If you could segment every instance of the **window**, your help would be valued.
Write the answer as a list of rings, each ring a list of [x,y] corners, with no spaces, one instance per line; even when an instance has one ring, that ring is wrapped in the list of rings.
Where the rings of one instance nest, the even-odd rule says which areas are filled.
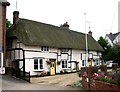
[[[62,63],[62,68],[67,68],[67,60],[63,60]]]
[[[63,48],[65,49],[61,49],[61,53],[68,53],[69,49]]]
[[[82,60],[82,66],[86,66],[86,61],[84,60]]]
[[[41,59],[34,59],[34,69],[37,70],[43,69],[43,60]]]
[[[41,51],[49,51],[49,50],[48,46],[41,46]]]
[[[99,65],[99,60],[97,58],[95,61],[96,65]]]

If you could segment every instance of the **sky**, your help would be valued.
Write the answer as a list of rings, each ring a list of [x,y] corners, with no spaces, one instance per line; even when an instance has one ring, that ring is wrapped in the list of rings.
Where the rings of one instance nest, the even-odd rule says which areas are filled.
[[[93,36],[97,41],[101,35],[102,36],[105,37],[105,34],[109,34],[110,32],[114,33],[118,32],[118,3],[120,0],[17,0],[17,4],[16,5],[16,0],[6,0],[11,4],[8,8],[7,6],[7,16],[8,20],[12,23],[13,19],[13,11],[19,11],[20,14],[19,17],[22,18],[33,20],[40,22],[57,26],[59,26],[67,21],[69,25],[71,30],[77,31],[79,32],[86,33],[89,31],[89,27],[93,34]],[[86,32],[85,29],[85,22],[86,24]],[[17,5],[17,9],[16,7]],[[86,16],[85,14],[86,12]]]

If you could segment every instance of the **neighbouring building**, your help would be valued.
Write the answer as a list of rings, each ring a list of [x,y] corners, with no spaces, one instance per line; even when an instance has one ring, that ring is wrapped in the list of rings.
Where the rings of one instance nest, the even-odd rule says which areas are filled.
[[[118,32],[113,34],[112,33],[108,34],[106,34],[105,39],[108,41],[111,46],[117,45],[120,46],[120,0],[118,3]]]
[[[4,58],[6,51],[6,47],[5,49],[6,45],[6,7],[10,5],[10,3],[5,0],[0,0],[0,74],[5,72],[5,69],[4,68],[6,64],[5,60],[5,56]]]
[[[117,45],[120,46],[120,32],[116,33],[113,34],[111,32],[110,34],[106,34],[105,38],[109,43],[111,46]]]
[[[45,71],[50,72],[51,75],[54,75],[61,72],[61,71],[65,71],[70,72],[75,71],[79,69],[81,69],[81,67],[89,66],[89,62],[86,61],[85,56],[86,56],[85,49],[85,34],[81,33],[82,32],[77,32],[69,29],[69,26],[67,22],[60,27],[55,26],[50,24],[43,23],[31,20],[19,18],[19,13],[18,11],[14,11],[13,14],[13,24],[7,31],[7,67],[12,67],[17,69],[21,69],[23,71],[29,72],[30,70],[30,75],[37,75],[41,73],[39,72]],[[91,34],[86,36],[88,36],[88,47],[89,57],[88,61],[93,60],[94,64],[96,65],[100,65],[101,61],[102,52],[104,51],[102,47],[98,44],[92,36],[92,32],[89,33]]]

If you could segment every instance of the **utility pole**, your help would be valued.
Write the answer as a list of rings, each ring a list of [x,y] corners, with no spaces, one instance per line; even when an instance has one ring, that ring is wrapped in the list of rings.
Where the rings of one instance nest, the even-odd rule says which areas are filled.
[[[87,36],[86,23],[86,13],[84,13],[85,19],[85,54],[86,52],[85,56],[86,62],[86,66],[88,66],[88,45]]]

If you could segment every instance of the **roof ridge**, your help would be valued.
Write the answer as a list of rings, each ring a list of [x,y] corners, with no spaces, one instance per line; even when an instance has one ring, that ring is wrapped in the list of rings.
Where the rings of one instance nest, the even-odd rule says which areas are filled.
[[[59,28],[66,31],[70,31],[83,34],[84,35],[86,34],[84,33],[73,30],[69,29],[69,30],[62,27],[57,26],[52,24],[48,24],[46,23],[33,20],[29,19],[22,18],[18,18],[21,19],[18,21],[23,20],[25,20],[34,22],[39,23],[50,26],[54,27]]]

